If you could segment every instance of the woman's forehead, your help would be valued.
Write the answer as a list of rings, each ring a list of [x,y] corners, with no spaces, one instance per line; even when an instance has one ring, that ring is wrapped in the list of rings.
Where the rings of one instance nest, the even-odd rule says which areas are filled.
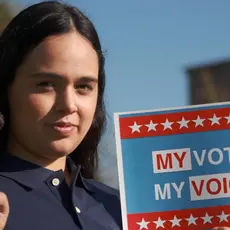
[[[75,32],[67,33],[66,34],[49,37],[42,42],[36,47],[32,50],[23,64],[21,69],[28,72],[54,72],[64,76],[65,75],[71,75],[92,76],[97,77],[99,68],[98,63],[98,57],[96,52],[93,48],[90,42],[82,36]]]

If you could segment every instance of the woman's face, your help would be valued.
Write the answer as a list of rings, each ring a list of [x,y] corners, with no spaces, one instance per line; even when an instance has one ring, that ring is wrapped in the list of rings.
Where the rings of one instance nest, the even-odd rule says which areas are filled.
[[[46,39],[33,50],[29,54],[23,64],[19,67],[12,85],[9,91],[10,123],[11,124],[10,133],[9,149],[19,152],[16,154],[26,154],[30,153],[53,159],[70,154],[82,141],[90,127],[93,119],[96,108],[98,92],[98,73],[99,69],[97,53],[92,47],[89,41],[76,32],[71,32],[63,35],[53,36]]]

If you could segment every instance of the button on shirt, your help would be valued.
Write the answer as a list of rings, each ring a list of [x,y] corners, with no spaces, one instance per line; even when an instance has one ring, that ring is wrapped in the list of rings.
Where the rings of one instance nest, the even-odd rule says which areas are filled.
[[[122,230],[120,201],[118,191],[101,183],[94,180],[82,178],[80,171],[80,167],[75,165],[70,158],[67,159],[67,164],[71,172],[72,178],[69,187],[66,183],[63,171],[61,170],[55,172],[38,166],[14,156],[7,155],[0,159],[0,191],[5,192],[8,196],[10,207],[10,213],[5,230],[17,230],[21,229],[26,230],[49,230],[53,229],[58,230]]]

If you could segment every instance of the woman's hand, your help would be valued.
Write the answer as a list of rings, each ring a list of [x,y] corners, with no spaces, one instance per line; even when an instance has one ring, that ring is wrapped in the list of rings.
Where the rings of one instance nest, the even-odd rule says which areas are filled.
[[[6,195],[5,194],[0,192],[0,230],[4,230],[4,228],[6,224],[9,213],[9,203]]]
[[[230,230],[230,228],[228,227],[216,227],[211,230]]]

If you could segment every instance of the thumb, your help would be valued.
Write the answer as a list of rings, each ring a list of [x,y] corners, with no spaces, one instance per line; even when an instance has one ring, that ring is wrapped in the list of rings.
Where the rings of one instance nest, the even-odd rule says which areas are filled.
[[[4,228],[6,224],[9,213],[9,203],[6,195],[5,194],[0,192],[0,230],[4,230]]]

